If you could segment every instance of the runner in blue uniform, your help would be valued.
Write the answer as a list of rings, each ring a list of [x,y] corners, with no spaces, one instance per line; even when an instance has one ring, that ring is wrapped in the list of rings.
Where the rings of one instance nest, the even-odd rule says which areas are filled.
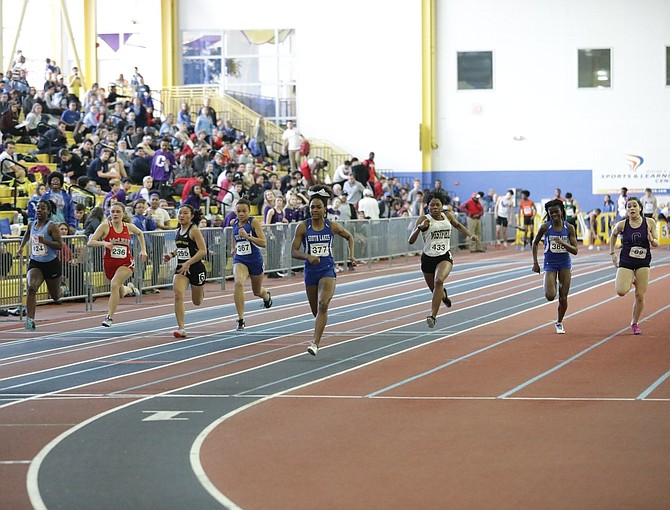
[[[264,269],[263,256],[259,248],[265,248],[267,244],[265,235],[258,219],[250,215],[251,204],[247,199],[239,199],[236,206],[237,219],[233,221],[233,242],[232,246],[233,266],[233,273],[235,285],[234,292],[234,299],[236,310],[238,315],[237,330],[241,332],[245,327],[244,312],[245,305],[244,286],[247,279],[251,280],[252,291],[254,295],[263,299],[263,306],[268,309],[273,305],[270,291],[263,287]]]
[[[627,218],[616,224],[611,234],[610,243],[610,252],[614,266],[618,268],[615,283],[616,291],[619,296],[625,296],[635,285],[635,300],[633,306],[631,328],[634,335],[642,334],[638,322],[645,305],[645,296],[650,276],[651,248],[659,246],[656,224],[653,219],[643,217],[641,201],[636,197],[629,197],[626,203]],[[618,264],[615,251],[616,241],[620,234],[622,247],[619,257]]]
[[[546,299],[551,302],[556,298],[557,292],[559,297],[558,314],[558,319],[555,325],[556,334],[564,334],[565,330],[562,322],[568,307],[568,295],[571,282],[571,254],[575,256],[578,252],[576,235],[574,227],[566,221],[566,214],[562,200],[554,199],[545,204],[545,221],[540,228],[533,242],[532,248],[533,260],[533,271],[540,274],[540,267],[538,263],[538,246],[540,241],[544,241],[544,287]]]
[[[185,323],[185,310],[184,299],[187,287],[191,283],[191,300],[194,305],[199,306],[204,298],[204,286],[206,279],[206,270],[202,260],[207,254],[207,247],[203,236],[197,225],[201,218],[202,211],[187,204],[181,206],[178,212],[178,221],[179,225],[176,230],[175,239],[176,249],[172,252],[164,255],[163,260],[166,262],[174,258],[178,259],[173,280],[175,314],[178,327],[173,333],[174,338],[186,338]]]
[[[41,200],[36,207],[36,219],[29,224],[17,251],[18,258],[21,254],[25,245],[30,243],[30,253],[28,269],[26,277],[27,281],[27,317],[24,325],[26,330],[35,330],[36,293],[45,280],[49,294],[55,303],[59,303],[62,265],[57,253],[62,249],[61,235],[57,223],[50,220],[56,209],[56,204],[50,200]]]
[[[453,261],[450,249],[450,240],[453,227],[465,234],[471,241],[476,242],[477,238],[465,226],[460,223],[452,212],[443,209],[449,204],[449,198],[447,194],[436,189],[426,197],[429,209],[429,214],[420,216],[416,221],[416,225],[409,238],[408,242],[413,245],[421,232],[424,242],[421,260],[421,269],[426,283],[432,294],[431,307],[431,315],[426,318],[428,328],[434,328],[441,301],[449,308],[452,304],[444,284],[453,267]]]
[[[334,236],[338,235],[347,240],[349,249],[349,260],[354,266],[357,262],[354,256],[354,237],[337,222],[330,222],[326,217],[327,213],[328,201],[331,197],[330,189],[324,186],[314,186],[308,192],[310,217],[298,225],[292,245],[292,256],[297,259],[304,260],[304,279],[307,295],[311,310],[315,318],[315,324],[313,340],[307,350],[311,355],[316,356],[322,335],[328,319],[328,307],[335,290],[336,276],[334,260],[332,254],[332,244]]]

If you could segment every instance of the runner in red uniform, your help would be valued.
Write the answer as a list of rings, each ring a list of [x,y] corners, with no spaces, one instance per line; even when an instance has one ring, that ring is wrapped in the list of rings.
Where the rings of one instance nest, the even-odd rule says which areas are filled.
[[[111,281],[111,289],[108,306],[108,313],[101,325],[109,328],[113,323],[113,316],[118,305],[119,298],[125,295],[124,282],[132,276],[134,268],[134,260],[131,247],[131,234],[138,235],[141,247],[140,256],[143,262],[147,262],[147,255],[145,239],[142,231],[135,225],[124,220],[125,209],[121,204],[114,204],[110,209],[110,221],[101,223],[88,241],[88,246],[93,247],[104,246],[103,266],[106,277]]]

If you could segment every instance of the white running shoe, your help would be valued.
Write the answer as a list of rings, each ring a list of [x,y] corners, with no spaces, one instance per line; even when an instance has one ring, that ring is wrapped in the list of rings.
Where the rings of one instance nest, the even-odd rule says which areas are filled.
[[[111,327],[113,323],[113,319],[108,315],[107,315],[101,324],[105,327]]]
[[[173,332],[173,336],[176,338],[186,338],[187,336],[185,329],[181,328]]]
[[[313,356],[316,356],[318,351],[318,346],[315,344],[317,343],[312,342],[307,349],[307,352]]]
[[[557,334],[565,334],[565,330],[562,324],[563,323],[556,323],[555,325],[555,329]]]
[[[141,291],[131,282],[129,282],[127,286],[131,291],[133,296],[136,297],[140,295],[141,295]]]
[[[434,328],[436,323],[436,318],[432,316],[428,316],[426,319],[427,324],[430,329]]]
[[[35,324],[34,319],[30,318],[26,318],[26,320],[24,326],[26,330],[35,330],[36,328]]]

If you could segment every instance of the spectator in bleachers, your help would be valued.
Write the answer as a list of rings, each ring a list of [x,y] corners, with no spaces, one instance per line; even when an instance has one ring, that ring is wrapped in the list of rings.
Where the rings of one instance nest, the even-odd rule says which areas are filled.
[[[152,186],[153,188],[153,178],[150,176],[145,176],[142,181],[142,189],[141,187],[137,194],[137,199],[141,198],[148,202],[149,202]]]
[[[194,210],[201,209],[199,208],[205,204],[204,197],[205,196],[202,185],[196,181],[190,188],[186,197],[182,201],[182,205],[187,205],[191,206]]]
[[[9,109],[9,105],[10,97],[8,92],[4,92],[0,93],[0,114],[4,112]]]
[[[78,111],[76,102],[72,101],[69,105],[68,109],[63,112],[61,116],[61,120],[66,124],[66,131],[74,131],[75,127],[78,122],[82,120],[81,113]]]
[[[84,235],[88,236],[94,233],[97,228],[103,222],[105,218],[104,211],[101,207],[97,206],[92,208],[87,217],[84,224]]]
[[[117,153],[117,158],[123,165],[126,171],[126,174],[130,174],[131,167],[132,153],[128,148],[127,143],[125,139],[118,140]]]
[[[18,125],[17,127],[23,127],[25,131],[24,136],[28,136],[31,137],[31,143],[37,141],[36,138],[38,134],[38,126],[42,119],[43,105],[38,102],[33,104],[31,112],[27,115],[23,123]]]
[[[91,133],[97,129],[99,125],[99,119],[98,114],[100,110],[97,105],[93,104],[85,115],[82,121],[85,127],[87,132]]]
[[[179,125],[184,124],[187,132],[192,132],[192,124],[190,111],[189,106],[186,102],[183,102],[177,115],[177,121]]]
[[[90,138],[85,138],[80,144],[78,148],[74,149],[74,153],[78,153],[79,156],[83,164],[87,167],[89,166],[95,157],[93,140]]]
[[[333,183],[343,185],[348,179],[348,177],[351,172],[351,160],[345,160],[343,164],[339,165],[336,169],[333,176]]]
[[[24,116],[27,116],[32,110],[33,106],[36,102],[37,91],[35,87],[30,87],[27,94],[23,100],[22,105]]]
[[[110,179],[120,179],[125,176],[125,170],[121,174],[115,161],[112,157],[112,151],[108,148],[103,148],[100,153],[99,157],[95,158],[88,167],[87,175],[91,180],[96,182],[103,191],[110,191],[111,188],[109,182]],[[123,165],[119,165],[123,168]]]
[[[4,144],[4,151],[0,155],[0,163],[1,175],[0,180],[5,180],[15,179],[20,182],[23,182],[26,178],[26,173],[24,169],[16,163],[18,163],[16,155],[16,143],[12,140],[7,140]]]
[[[71,99],[73,97],[78,104],[80,100],[80,92],[82,85],[81,77],[80,77],[78,68],[73,66],[71,73],[67,78],[67,84]]]
[[[170,216],[168,212],[164,208],[160,206],[160,198],[157,192],[150,195],[150,207],[146,213],[151,216],[156,224],[156,228],[162,230],[171,230],[172,228],[170,225]]]
[[[19,123],[19,105],[16,101],[9,102],[9,106],[0,116],[0,131],[5,134],[9,133],[14,136],[20,136],[23,134],[20,128],[18,127]]]
[[[38,138],[37,147],[37,153],[53,155],[57,155],[61,149],[65,149],[67,145],[66,130],[66,125],[64,121],[59,121],[57,126],[49,129]]]
[[[73,234],[77,227],[77,221],[74,212],[74,203],[69,193],[65,192],[62,188],[64,181],[64,177],[62,173],[55,171],[49,174],[46,181],[47,189],[42,198],[44,200],[50,200],[55,204],[56,209],[52,216],[52,220],[58,223],[63,222],[67,223],[70,229],[70,233]]]
[[[178,128],[175,124],[174,119],[174,114],[168,113],[165,120],[161,125],[158,132],[158,136],[162,138],[163,137],[167,137],[171,138],[174,137],[178,130]]]
[[[156,151],[153,155],[150,174],[154,181],[154,188],[158,189],[168,181],[175,165],[176,165],[176,159],[174,153],[171,151],[169,139],[163,138],[160,142],[160,149]]]
[[[41,199],[42,195],[46,192],[46,184],[40,183],[35,186],[33,195],[29,198],[26,209],[28,219],[29,218],[34,218],[36,210],[37,204]]]
[[[352,172],[348,177],[348,179],[342,187],[342,191],[347,193],[347,202],[357,207],[358,202],[363,196],[364,187],[362,183],[356,179],[355,174]]]
[[[208,114],[209,111],[207,107],[202,107],[200,112],[196,119],[194,131],[199,134],[203,131],[206,135],[206,140],[209,142],[214,126],[213,120]]]
[[[77,226],[74,234],[79,234],[83,232],[84,226],[87,219],[86,210],[86,206],[81,203],[75,203],[74,214],[75,212],[75,217],[77,221]]]

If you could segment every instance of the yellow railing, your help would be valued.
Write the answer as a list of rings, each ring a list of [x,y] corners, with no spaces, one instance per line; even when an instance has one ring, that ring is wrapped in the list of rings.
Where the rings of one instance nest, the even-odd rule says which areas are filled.
[[[253,137],[253,129],[259,114],[242,103],[231,97],[221,93],[220,88],[215,86],[182,86],[178,87],[168,87],[159,92],[163,114],[172,113],[176,114],[180,109],[183,102],[188,103],[193,122],[203,105],[206,97],[210,98],[210,105],[217,111],[217,117],[231,121],[234,127]],[[319,157],[329,161],[328,171],[332,174],[336,168],[346,160],[352,158],[345,151],[325,140],[309,138],[311,149],[309,157]],[[266,138],[266,144],[269,149],[281,146],[282,136],[284,129],[271,122],[266,122],[265,126]]]

